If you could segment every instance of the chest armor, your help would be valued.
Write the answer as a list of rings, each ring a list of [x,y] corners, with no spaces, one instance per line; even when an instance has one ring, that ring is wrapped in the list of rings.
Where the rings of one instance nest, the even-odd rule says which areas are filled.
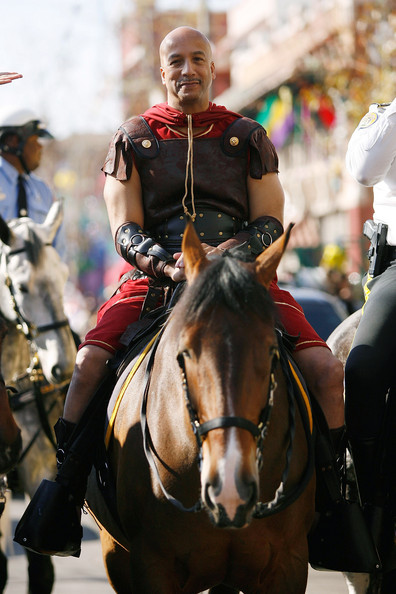
[[[241,220],[248,219],[247,177],[248,171],[249,137],[259,125],[245,118],[240,118],[231,124],[221,136],[216,138],[198,137],[193,140],[193,180],[188,176],[188,193],[185,203],[192,214],[191,187],[193,182],[195,210],[199,216],[199,210],[213,209]],[[182,201],[185,192],[188,140],[183,138],[159,140],[155,137],[145,120],[139,116],[128,121],[128,126],[124,128],[134,153],[134,161],[141,179],[146,230],[148,230],[183,212]]]

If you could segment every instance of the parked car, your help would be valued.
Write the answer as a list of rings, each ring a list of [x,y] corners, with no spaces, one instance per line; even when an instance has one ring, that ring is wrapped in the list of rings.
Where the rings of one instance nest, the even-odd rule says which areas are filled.
[[[321,290],[309,287],[300,287],[280,284],[281,288],[288,290],[301,306],[307,319],[322,339],[326,340],[331,333],[348,315],[346,307],[340,299]]]

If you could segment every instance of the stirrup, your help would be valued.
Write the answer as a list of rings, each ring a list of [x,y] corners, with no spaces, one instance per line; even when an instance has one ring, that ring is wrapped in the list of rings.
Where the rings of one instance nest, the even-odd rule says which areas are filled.
[[[14,541],[31,551],[45,555],[68,556],[79,557],[81,552],[81,543],[83,531],[81,525],[81,511],[67,488],[57,482],[44,479],[40,485],[17,525],[14,537]]]

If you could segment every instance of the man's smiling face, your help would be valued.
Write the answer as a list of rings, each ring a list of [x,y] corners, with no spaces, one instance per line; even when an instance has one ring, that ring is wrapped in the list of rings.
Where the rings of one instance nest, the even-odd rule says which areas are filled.
[[[207,110],[209,103],[209,90],[215,75],[215,71],[210,44],[206,38],[196,30],[186,27],[180,27],[167,35],[161,45],[160,49],[162,82],[166,87],[168,104],[182,112],[189,113],[195,113]]]

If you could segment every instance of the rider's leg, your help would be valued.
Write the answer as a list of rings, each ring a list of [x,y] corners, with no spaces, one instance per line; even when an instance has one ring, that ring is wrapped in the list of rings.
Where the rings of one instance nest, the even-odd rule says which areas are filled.
[[[396,349],[396,295],[395,291],[396,273],[396,266],[392,265],[380,275],[368,281],[366,288],[366,299],[361,320],[357,329],[349,356],[346,363],[345,374],[346,420],[357,473],[359,467],[360,481],[363,499],[370,499],[372,480],[369,476],[375,476],[377,442],[383,430],[386,395],[394,376]],[[364,484],[368,485],[366,495],[365,490]]]
[[[82,347],[77,353],[75,366],[66,398],[63,415],[63,418],[70,423],[76,423],[80,420],[82,415],[91,399],[108,373],[106,362],[114,356],[109,351],[99,347],[88,344]]]
[[[78,505],[82,507],[86,488],[87,476],[92,463],[88,451],[82,452],[80,456],[75,453],[72,457],[69,456],[65,471],[64,462],[68,456],[69,450],[71,444],[70,439],[76,426],[96,392],[108,374],[107,361],[114,356],[108,351],[92,345],[85,345],[77,352],[75,368],[66,398],[63,415],[58,421],[55,427],[58,448],[57,455],[58,472],[56,481],[70,489]]]
[[[341,363],[334,357],[324,341],[318,335],[306,319],[302,308],[288,292],[280,288],[273,282],[270,288],[270,292],[278,308],[280,319],[287,333],[292,337],[298,337],[293,356],[301,370],[310,391],[319,403],[324,413],[336,446],[343,441],[342,437],[344,429],[343,369]]]
[[[326,418],[336,455],[343,446],[344,426],[343,369],[341,362],[334,356],[328,348],[317,346],[296,351],[293,355],[304,377],[310,392],[320,404]]]
[[[350,445],[356,473],[361,501],[363,505],[373,502],[374,488],[377,483],[376,477],[379,466],[379,441],[383,425],[387,387],[383,382],[387,373],[381,373],[382,362],[376,357],[370,357],[371,350],[365,345],[356,344],[350,352],[345,369],[346,417]]]
[[[387,527],[391,526],[391,520],[384,518],[383,501],[384,493],[381,488],[380,471],[383,444],[387,392],[394,380],[396,353],[396,294],[394,289],[396,280],[396,266],[392,265],[380,275],[368,281],[366,288],[366,301],[361,318],[345,368],[346,425],[362,504],[375,540],[379,543],[379,536],[388,532]],[[391,547],[393,539],[392,533],[388,539]]]

